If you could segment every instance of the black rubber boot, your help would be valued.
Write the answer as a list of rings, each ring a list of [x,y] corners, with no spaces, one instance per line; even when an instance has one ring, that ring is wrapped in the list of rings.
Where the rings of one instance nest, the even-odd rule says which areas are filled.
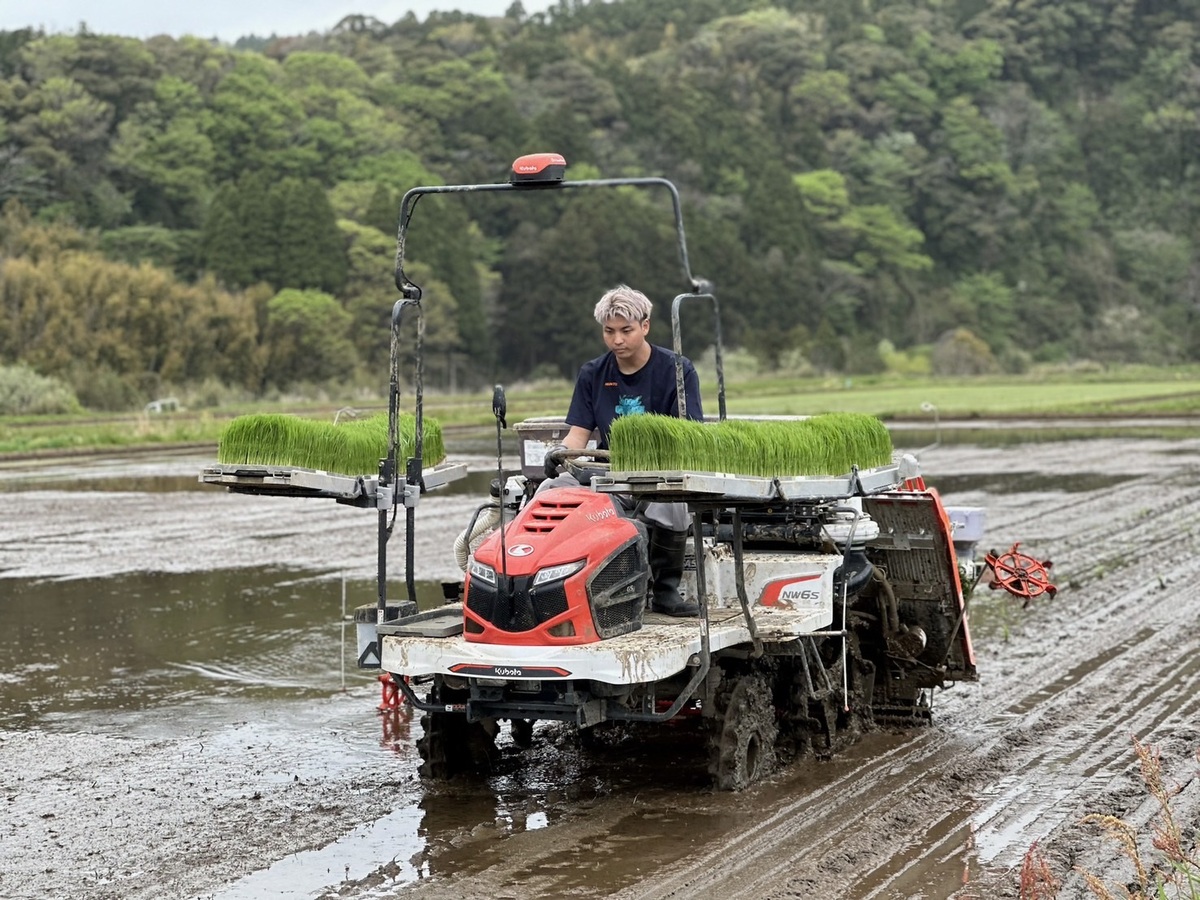
[[[649,542],[648,553],[651,572],[651,611],[677,617],[691,617],[700,615],[698,603],[685,601],[678,592],[683,570],[687,536],[687,532],[674,532],[653,524],[649,528]]]

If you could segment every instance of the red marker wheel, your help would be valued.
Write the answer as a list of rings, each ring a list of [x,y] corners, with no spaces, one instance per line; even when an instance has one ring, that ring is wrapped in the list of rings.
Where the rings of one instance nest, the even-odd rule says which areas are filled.
[[[1009,551],[998,554],[994,552],[986,554],[984,558],[993,573],[988,586],[993,589],[1002,588],[1015,596],[1024,598],[1026,602],[1043,594],[1055,595],[1057,588],[1049,579],[1048,570],[1053,563],[1047,561],[1043,562],[1017,551],[1021,543],[1016,542]]]

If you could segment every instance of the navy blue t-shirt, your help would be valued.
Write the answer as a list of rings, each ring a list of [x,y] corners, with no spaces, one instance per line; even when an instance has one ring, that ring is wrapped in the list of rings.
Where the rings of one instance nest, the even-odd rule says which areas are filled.
[[[611,351],[584,364],[580,369],[566,420],[568,425],[600,430],[600,449],[607,449],[612,421],[619,416],[649,413],[678,416],[678,399],[674,351],[651,344],[651,355],[644,367],[629,375],[621,373],[615,356]],[[684,357],[682,361],[688,419],[701,421],[703,417],[698,377],[691,361]]]

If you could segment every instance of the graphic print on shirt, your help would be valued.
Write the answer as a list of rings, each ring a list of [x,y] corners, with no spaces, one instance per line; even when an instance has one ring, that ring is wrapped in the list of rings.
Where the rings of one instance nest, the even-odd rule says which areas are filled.
[[[615,407],[615,416],[618,417],[632,415],[642,414],[646,412],[645,406],[640,396],[621,396]]]

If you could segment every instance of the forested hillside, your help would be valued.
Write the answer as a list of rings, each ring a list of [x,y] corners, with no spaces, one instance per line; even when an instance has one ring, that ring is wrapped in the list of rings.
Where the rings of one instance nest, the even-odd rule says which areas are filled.
[[[21,364],[66,382],[94,407],[137,403],[168,386],[209,381],[258,393],[306,382],[383,383],[399,197],[415,184],[503,181],[515,156],[550,149],[568,158],[568,179],[660,174],[676,182],[683,198],[692,270],[717,284],[728,343],[751,349],[763,367],[853,373],[936,364],[955,371],[1019,371],[1040,363],[1178,362],[1200,359],[1200,0],[563,0],[547,13],[527,16],[518,2],[497,19],[448,13],[387,23],[350,16],[329,33],[218,45],[204,40],[0,31],[0,366]],[[425,198],[415,216],[405,270],[424,290],[433,384],[568,373],[600,347],[589,310],[601,290],[621,280],[644,288],[664,312],[682,288],[668,203],[650,192],[572,192],[534,197]]]

